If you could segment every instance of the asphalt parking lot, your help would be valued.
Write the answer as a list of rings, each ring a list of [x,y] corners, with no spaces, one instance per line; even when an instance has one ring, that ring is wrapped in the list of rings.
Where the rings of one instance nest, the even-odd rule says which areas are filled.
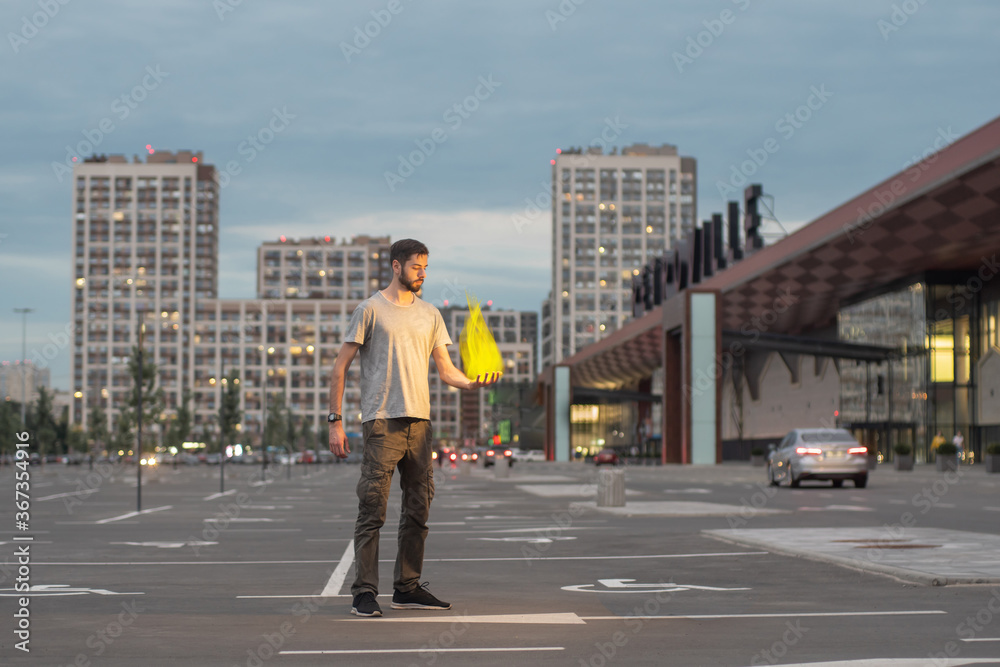
[[[3,664],[72,665],[510,665],[765,665],[770,664],[935,665],[1000,664],[1000,479],[973,467],[947,477],[927,467],[908,473],[877,469],[867,490],[804,483],[800,489],[766,487],[762,470],[743,465],[627,468],[625,509],[595,507],[595,469],[581,464],[528,463],[516,465],[504,479],[491,470],[439,469],[423,578],[437,596],[454,604],[447,613],[389,609],[398,489],[394,489],[382,542],[382,619],[360,619],[348,614],[357,465],[293,466],[262,477],[258,467],[229,466],[225,492],[220,494],[219,467],[166,468],[144,475],[142,513],[136,514],[135,468],[32,467],[30,530],[16,531],[13,469],[0,468],[0,543],[0,596],[4,596],[0,659]],[[25,535],[30,535],[30,654],[18,650],[18,556]]]

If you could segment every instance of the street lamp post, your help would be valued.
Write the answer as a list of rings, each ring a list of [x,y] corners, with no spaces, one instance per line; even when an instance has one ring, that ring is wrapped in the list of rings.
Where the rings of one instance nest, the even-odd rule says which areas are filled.
[[[26,417],[26,405],[27,401],[26,384],[27,369],[26,362],[26,320],[27,314],[34,311],[34,309],[28,308],[15,308],[14,312],[22,315],[22,353],[21,366],[22,384],[21,407],[21,419],[23,428],[27,428]]]

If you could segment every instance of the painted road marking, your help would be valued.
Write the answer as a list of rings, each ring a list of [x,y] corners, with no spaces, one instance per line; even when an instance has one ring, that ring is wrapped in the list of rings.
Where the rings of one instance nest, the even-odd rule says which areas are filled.
[[[966,642],[1000,642],[1000,638],[969,638],[965,639],[961,639],[961,641]]]
[[[160,541],[161,542],[154,541],[152,542],[110,542],[111,545],[125,545],[146,547],[167,548],[180,548],[186,546],[198,547],[203,546],[217,545],[219,542],[199,541],[180,541],[176,542]]]
[[[203,498],[203,500],[207,501],[234,494],[237,492],[236,489],[232,489],[224,492],[218,492],[210,495]]]
[[[395,617],[389,618],[383,617],[381,621],[390,622],[426,623],[457,622],[467,623],[524,624],[539,624],[582,625],[586,622],[575,613],[552,613],[520,614],[444,616],[438,615],[400,618]],[[371,622],[370,619],[358,619],[344,618],[336,620],[351,622]]]
[[[550,538],[538,536],[540,537],[515,537],[493,538],[486,537],[472,538],[466,538],[469,540],[502,542],[523,542],[533,544],[547,544],[556,541],[576,540],[578,538],[567,536],[563,537],[555,536]]]
[[[153,508],[136,512],[131,512],[118,516],[100,520],[93,523],[99,524],[103,524],[137,516],[143,514],[147,514],[172,509],[172,506],[162,506],[157,508]]]
[[[525,647],[461,648],[438,648],[430,649],[425,646],[420,648],[404,649],[365,649],[351,650],[347,649],[341,650],[306,650],[280,651],[278,655],[344,655],[367,654],[395,654],[418,653],[422,654],[435,653],[473,653],[496,652],[529,652],[552,651],[564,651],[565,647]]]
[[[844,511],[867,512],[875,511],[873,508],[861,506],[843,505],[829,505],[824,507],[799,507],[797,511]]]
[[[231,523],[236,522],[242,522],[246,523],[251,522],[284,522],[284,519],[260,518],[247,518],[243,517],[223,518],[213,517],[211,518],[207,518],[202,521],[207,522],[211,522],[218,523],[223,521],[227,521]]]
[[[923,615],[942,615],[948,612],[941,610],[920,610],[918,611],[828,612],[802,613],[793,611],[785,613],[732,614],[684,615],[636,616],[587,616],[581,617],[583,621],[618,620],[636,618],[646,620],[714,620],[766,618],[809,617],[843,617],[866,616],[900,616]],[[817,664],[829,664],[827,663],[813,663]]]
[[[675,558],[716,557],[756,555],[770,555],[765,551],[753,552],[708,553],[696,554],[663,554],[641,555],[606,556],[555,556],[534,558],[530,560],[539,561],[584,560],[615,560]],[[527,559],[523,557],[485,557],[481,558],[445,558],[431,559],[425,558],[423,562],[484,562],[507,561],[522,561]],[[383,559],[379,562],[396,562],[392,559]]]
[[[14,588],[6,589],[0,589],[0,596],[6,597],[29,596],[44,596],[48,597],[55,596],[85,595],[89,593],[106,596],[113,595],[142,595],[142,592],[114,592],[106,589],[102,589],[82,587],[70,587],[69,585],[55,584],[39,585],[30,586],[27,592],[18,592]]]
[[[35,499],[36,502],[46,501],[65,497],[81,495],[85,495],[96,492],[97,488],[89,489],[51,495]]]
[[[938,658],[934,657],[930,658],[885,659],[884,658],[803,663],[788,663],[782,667],[926,667],[930,664],[936,667],[962,667],[967,665],[990,664],[1000,663],[1000,659],[967,658],[959,659]]]
[[[352,564],[354,559],[354,540],[352,539],[348,544],[344,552],[340,561],[332,573],[321,594],[321,597],[330,597],[339,595],[341,589]]]
[[[576,592],[622,594],[641,593],[678,592],[691,590],[714,591],[735,591],[752,590],[746,587],[738,588],[726,588],[668,583],[635,584],[633,579],[599,579],[598,582],[605,588],[601,589],[594,588],[595,584],[588,584],[564,586],[560,590]]]

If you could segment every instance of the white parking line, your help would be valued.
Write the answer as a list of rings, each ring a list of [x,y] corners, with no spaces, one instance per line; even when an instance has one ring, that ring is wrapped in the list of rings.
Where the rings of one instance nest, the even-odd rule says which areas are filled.
[[[961,641],[966,642],[1000,642],[1000,638],[969,638],[965,639],[961,639]]]
[[[552,651],[563,651],[566,647],[497,647],[467,648],[438,648],[430,649],[425,646],[420,648],[400,649],[316,650],[298,650],[280,651],[278,655],[348,655],[371,654],[395,654],[418,653],[424,654],[433,653],[473,653],[496,652],[529,652]]]
[[[103,524],[112,522],[137,516],[139,515],[151,513],[172,509],[172,506],[160,506],[162,507],[153,508],[136,512],[131,512],[118,516],[100,520],[93,523],[99,524]]]
[[[641,555],[607,556],[576,556],[531,558],[530,560],[540,561],[589,560],[663,559],[684,558],[718,557],[764,555],[769,555],[768,551],[752,552],[704,553],[694,554],[663,554]],[[529,560],[524,557],[486,557],[482,558],[425,558],[424,562],[484,562],[507,561],[520,561]],[[379,562],[396,562],[392,559],[383,559]]]
[[[207,501],[230,495],[237,493],[236,489],[232,489],[224,492],[218,492],[210,495],[203,498],[203,500]]]
[[[916,611],[832,612],[801,613],[797,612],[780,613],[697,615],[670,615],[648,616],[585,616],[580,618],[585,621],[598,620],[622,620],[626,618],[633,618],[647,620],[712,620],[731,619],[805,617],[845,617],[868,616],[899,616],[922,615],[933,615],[948,614],[942,610],[918,610]]]
[[[46,501],[65,497],[90,494],[97,491],[99,489],[93,488],[70,492],[51,495],[35,499],[36,502]]]
[[[352,539],[348,544],[343,554],[341,559],[321,593],[321,597],[330,597],[338,595],[343,585],[354,559],[354,540]]]

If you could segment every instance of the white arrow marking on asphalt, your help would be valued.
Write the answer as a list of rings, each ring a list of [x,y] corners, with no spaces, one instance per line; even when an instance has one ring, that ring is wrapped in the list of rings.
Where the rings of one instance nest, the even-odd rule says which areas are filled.
[[[563,586],[561,590],[576,592],[605,593],[641,593],[664,592],[678,592],[690,590],[719,591],[731,591],[752,590],[748,588],[725,588],[690,585],[683,585],[671,583],[656,583],[642,584],[628,583],[636,581],[632,579],[601,579],[597,581],[606,589],[596,589],[594,584]]]

